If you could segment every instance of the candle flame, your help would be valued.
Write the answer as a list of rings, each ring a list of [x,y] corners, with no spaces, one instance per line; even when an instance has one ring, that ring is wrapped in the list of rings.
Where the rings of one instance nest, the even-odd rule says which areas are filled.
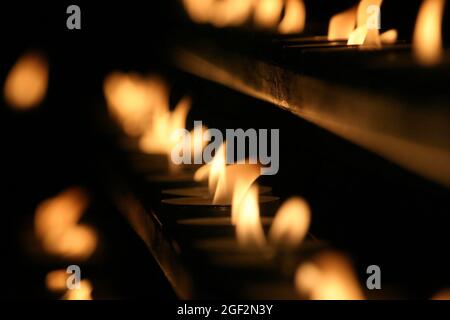
[[[67,272],[63,269],[58,269],[60,270],[56,270],[49,272],[46,276],[45,283],[48,290],[52,292],[63,292],[67,289],[67,285],[66,283],[68,276]]]
[[[178,129],[184,129],[186,124],[186,118],[190,108],[191,104],[190,98],[186,97],[181,99],[173,111],[170,111],[168,107],[160,106],[160,108],[155,111],[151,122],[140,138],[139,145],[142,151],[152,154],[165,154],[170,157],[171,152],[174,147],[175,146],[180,143],[181,136],[174,137]]]
[[[8,74],[4,87],[4,94],[6,102],[12,107],[21,110],[26,110],[38,106],[42,101],[46,95],[48,84],[48,62],[44,57],[36,53],[27,53],[19,58]]]
[[[93,300],[92,295],[93,287],[90,281],[86,279],[80,281],[79,288],[71,289],[67,290],[66,294],[63,297],[64,300]]]
[[[283,18],[278,27],[278,32],[282,34],[300,33],[304,30],[306,17],[306,11],[304,3],[302,0],[287,0],[285,6],[285,13]]]
[[[427,66],[435,65],[437,63],[441,60],[443,54],[442,43],[442,22],[445,3],[445,0],[424,0],[419,10],[416,22],[413,38],[413,49],[416,60],[421,64]]]
[[[119,123],[127,134],[131,136],[138,136],[142,134],[148,126],[152,119],[154,111],[158,109],[167,107],[169,96],[168,87],[162,79],[158,77],[153,77],[145,78],[133,73],[128,74],[115,72],[106,77],[104,84],[104,92],[108,107],[111,114]]]
[[[254,14],[254,18],[255,24],[259,27],[263,28],[268,29],[275,27],[279,22],[280,18],[283,8],[283,0],[259,0],[256,5]]]
[[[243,198],[237,210],[236,223],[236,234],[238,243],[241,247],[248,248],[260,248],[265,246],[266,242],[264,233],[261,222],[259,208],[259,196],[258,187],[254,184],[247,192]]]
[[[389,30],[380,35],[378,27],[370,28],[368,26],[369,19],[372,19],[371,15],[377,14],[369,9],[373,6],[380,8],[383,0],[361,0],[357,8],[356,15],[356,28],[348,36],[347,45],[360,45],[372,47],[381,47],[382,44],[391,44],[396,42],[397,38],[397,31],[394,29]],[[347,27],[350,25],[350,21],[352,13],[353,12],[349,11],[346,14],[348,24],[344,25]],[[343,29],[341,36],[346,30]]]
[[[354,6],[350,8],[333,16],[330,20],[328,30],[328,40],[332,41],[337,40],[344,40],[342,39],[348,40],[352,32],[355,28],[356,24],[357,6]]]
[[[309,205],[301,198],[297,197],[293,197],[284,202],[278,211],[275,217],[269,232],[269,241],[278,246],[289,248],[295,248],[300,245],[307,233],[310,224],[311,216]]]
[[[223,143],[216,152],[212,161],[204,165],[197,170],[194,175],[194,180],[199,182],[201,181],[208,180],[208,188],[211,196],[215,195],[217,187],[219,180],[226,181],[226,143]]]
[[[83,225],[79,225],[78,222],[88,204],[88,198],[85,192],[79,188],[70,188],[55,197],[44,201],[38,206],[35,216],[35,233],[45,251],[50,254],[70,259],[84,260],[91,256],[95,250],[97,245],[97,235],[94,229],[89,226]]]
[[[340,254],[332,252],[326,252],[320,254],[314,258],[312,262],[307,262],[299,266],[295,275],[295,284],[299,293],[309,296],[313,300],[358,300],[365,299],[356,277],[348,260]]]

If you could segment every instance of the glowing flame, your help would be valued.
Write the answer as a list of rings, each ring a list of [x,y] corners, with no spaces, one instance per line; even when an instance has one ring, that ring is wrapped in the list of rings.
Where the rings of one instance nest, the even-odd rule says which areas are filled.
[[[256,25],[262,28],[266,28],[268,29],[276,26],[279,22],[283,7],[283,0],[259,0],[256,5],[255,9],[254,18]]]
[[[256,0],[223,0],[219,1],[211,0],[183,0],[183,4],[188,14],[193,21],[201,24],[210,23],[217,27],[234,26],[242,25],[244,23],[248,20],[252,12]]]
[[[191,99],[186,97],[181,99],[174,110],[170,112],[169,108],[163,105],[154,112],[151,122],[141,137],[139,143],[139,145],[142,151],[153,154],[165,154],[170,156],[172,150],[180,141],[181,137],[175,137],[175,133],[180,129],[184,129],[186,124],[186,119],[191,103]]]
[[[67,290],[66,294],[63,297],[64,300],[92,300],[92,295],[93,287],[90,281],[85,279],[80,281],[79,288]]]
[[[120,124],[126,133],[132,136],[137,136],[141,135],[152,121],[153,113],[160,108],[168,108],[169,95],[167,86],[163,80],[157,77],[143,78],[136,74],[116,73],[109,74],[104,82],[104,91],[107,104],[112,115]]]
[[[215,196],[216,190],[219,180],[226,181],[226,147],[226,143],[223,143],[216,152],[212,161],[199,168],[194,175],[194,181],[202,181],[208,179],[208,186],[210,195]]]
[[[442,22],[445,3],[445,0],[424,0],[419,10],[413,37],[413,46],[414,54],[418,62],[421,64],[429,66],[438,63],[441,59],[443,54],[442,43]]]
[[[95,251],[97,244],[97,234],[91,227],[77,224],[88,204],[88,198],[86,194],[83,190],[76,188],[71,188],[61,193],[55,197],[42,202],[37,208],[35,216],[35,232],[44,250],[50,254],[73,259],[83,260],[88,258]]]
[[[395,29],[391,29],[387,31],[386,31],[380,35],[380,39],[382,44],[393,44],[397,41],[398,35],[398,31]]]
[[[276,215],[269,232],[269,241],[275,245],[290,248],[298,247],[306,235],[309,227],[311,218],[310,209],[306,201],[298,197],[294,197],[289,199],[281,206]]]
[[[330,20],[328,31],[328,40],[332,41],[337,40],[344,40],[342,39],[348,40],[352,32],[355,28],[356,22],[357,6],[354,7],[339,13],[333,16]]]
[[[212,11],[213,13],[215,0],[183,0],[183,4],[186,11],[190,17],[194,22],[202,24],[205,23],[210,22],[211,16]]]
[[[285,13],[283,18],[278,27],[278,31],[282,34],[299,33],[303,31],[305,26],[306,15],[306,11],[304,3],[302,0],[287,0],[285,6]]]
[[[4,87],[4,94],[6,102],[11,106],[23,110],[29,109],[35,107],[41,103],[46,94],[48,83],[48,62],[44,57],[35,53],[28,53],[19,58],[8,74]]]
[[[66,270],[62,269],[58,270],[56,270],[49,272],[46,276],[45,283],[48,290],[52,292],[63,292],[67,289],[67,285],[66,283],[68,276]]]
[[[236,223],[236,234],[239,245],[243,247],[258,248],[264,247],[266,243],[265,237],[260,218],[259,206],[258,202],[259,198],[258,186],[252,186],[244,196],[237,210]]]
[[[347,45],[372,45],[377,47],[381,46],[381,42],[379,36],[379,29],[369,29],[367,25],[369,17],[368,8],[374,5],[380,7],[383,0],[361,0],[358,6],[357,11],[357,28],[350,34]]]
[[[309,296],[313,300],[357,300],[364,299],[363,293],[353,272],[350,264],[345,257],[336,253],[328,252],[320,254],[311,262],[304,263],[298,267],[295,276],[295,284],[297,289],[301,294]]]

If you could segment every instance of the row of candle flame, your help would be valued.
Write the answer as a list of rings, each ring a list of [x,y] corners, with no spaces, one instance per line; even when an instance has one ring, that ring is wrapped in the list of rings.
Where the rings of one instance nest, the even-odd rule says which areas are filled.
[[[289,34],[302,33],[305,27],[306,17],[306,10],[303,0],[183,0],[184,7],[189,16],[195,23],[210,23],[216,27],[237,26],[241,25],[252,19],[256,26],[263,29],[275,30],[281,34]],[[337,13],[330,18],[328,30],[328,40],[332,41],[341,40],[347,40],[347,45],[359,45],[375,47],[379,47],[383,44],[394,44],[397,40],[397,30],[391,29],[381,34],[376,26],[374,29],[368,28],[368,20],[374,18],[375,25],[379,24],[379,15],[373,16],[373,11],[369,10],[371,6],[381,7],[383,0],[361,0],[358,4],[342,12]],[[442,45],[441,34],[442,22],[445,0],[424,0],[418,14],[413,39],[413,49],[418,62],[425,65],[434,65],[442,58]]]
[[[255,182],[261,172],[258,165],[246,164],[226,165],[225,143],[223,144],[214,157],[213,161],[199,168],[193,178],[198,181],[207,180],[213,204],[231,204],[231,223],[235,225],[237,241],[242,247],[258,249],[270,247],[294,249],[299,246],[307,234],[311,218],[310,210],[306,201],[298,197],[287,200],[278,210],[266,239],[260,219],[258,187]],[[148,153],[169,154],[176,141],[171,140],[171,133],[175,130],[184,127],[190,104],[190,98],[183,98],[171,112],[168,103],[169,88],[161,78],[155,77],[143,78],[135,74],[113,73],[106,78],[104,90],[110,112],[130,136],[139,137],[141,150]],[[35,219],[35,233],[43,249],[49,254],[72,260],[82,261],[90,257],[96,249],[98,240],[97,233],[92,227],[78,223],[87,206],[88,200],[86,193],[77,187],[65,191],[55,197],[45,201],[37,208]],[[341,255],[334,253],[323,253],[313,260],[299,266],[295,276],[295,283],[300,292],[309,296],[313,299],[363,299],[362,291],[348,261]],[[47,287],[54,292],[61,292],[66,284],[62,280],[67,278],[66,270],[56,270],[49,273],[46,280]],[[69,299],[91,299],[92,284],[86,279],[81,282],[79,289],[67,290],[62,298]],[[193,142],[198,147],[193,149],[201,152],[204,144]],[[193,139],[203,141],[192,134]]]
[[[195,22],[214,22],[217,26],[240,24],[248,19],[252,10],[255,10],[255,21],[264,26],[272,26],[277,22],[280,33],[299,33],[303,31],[306,12],[302,0],[286,0],[284,18],[278,23],[283,6],[282,0],[184,0],[185,7],[192,18]],[[40,104],[45,96],[48,84],[49,69],[47,59],[39,54],[31,52],[23,55],[11,69],[4,85],[4,96],[9,105],[18,109],[24,110],[32,108]],[[347,40],[347,45],[379,46],[384,43],[389,44],[395,43],[397,39],[397,31],[392,29],[380,34],[378,29],[368,30],[366,23],[369,18],[367,8],[371,5],[381,5],[383,0],[362,0],[358,5],[335,15],[330,19],[328,35],[328,40]],[[418,62],[423,65],[434,65],[440,62],[443,56],[442,35],[442,23],[445,0],[424,0],[419,10],[416,21],[416,25],[413,36],[413,52]],[[135,109],[139,108],[139,103],[151,97],[145,97],[133,96],[137,100],[126,102],[128,95],[122,96],[123,102],[132,105]],[[189,101],[182,101],[178,113],[184,113],[188,109]],[[158,79],[146,79],[151,85],[158,86]],[[132,126],[128,130],[133,131],[144,129]],[[117,78],[111,77],[110,82],[113,87]],[[155,148],[164,149],[164,146],[152,146],[151,149]],[[128,86],[135,86],[131,78]],[[142,144],[146,145],[145,138]],[[158,99],[159,95],[152,97]],[[164,105],[162,100],[159,105]]]
[[[258,199],[259,195],[256,183],[260,171],[258,165],[226,165],[225,143],[211,162],[198,169],[194,177],[197,181],[208,180],[209,191],[214,204],[231,204],[231,223],[235,225],[237,241],[242,246],[248,248],[280,247],[293,249],[299,246],[307,234],[311,218],[309,206],[305,200],[297,197],[287,200],[277,212],[267,238],[261,224]],[[169,155],[177,141],[172,139],[172,133],[177,129],[184,128],[191,102],[188,97],[182,98],[172,112],[169,105],[169,87],[162,78],[154,76],[145,78],[135,74],[125,74],[116,72],[105,78],[104,91],[109,111],[128,135],[139,138],[139,148],[146,153]],[[71,188],[52,198],[45,201],[37,208],[35,218],[35,234],[43,249],[49,254],[72,260],[84,261],[94,253],[98,243],[98,234],[92,227],[78,223],[89,202],[85,191],[78,188]],[[362,291],[348,261],[338,253],[323,253],[310,262],[302,264],[296,272],[295,283],[300,292],[308,295],[313,299],[363,299]],[[48,63],[42,56],[31,53],[23,56],[10,71],[4,87],[5,100],[11,105],[21,109],[27,109],[37,105],[45,98],[48,82]],[[426,64],[441,55],[440,32],[443,0],[425,0],[419,12],[414,40],[414,47],[418,56]],[[357,34],[363,34],[362,45],[380,41],[395,42],[395,36],[372,34],[363,28],[366,17],[366,6],[375,2],[362,0],[358,7],[350,9],[333,17],[330,23],[330,39],[348,38],[350,45]],[[297,13],[305,9],[301,1],[291,0],[286,3],[286,14],[279,27],[280,32],[290,29],[288,21],[302,22],[301,28],[297,24],[295,32],[303,30],[304,20]],[[48,274],[46,281],[48,289],[57,292],[65,289],[66,270],[57,270]],[[69,299],[91,299],[92,284],[85,278],[79,290],[67,290],[63,297]],[[256,11],[257,21],[272,21],[268,17],[279,9],[267,0],[260,0],[265,4]],[[195,152],[201,152],[204,146],[202,137],[192,135]],[[246,1],[221,1],[224,7],[227,2],[241,5]],[[187,8],[194,2],[185,1]],[[294,15],[289,10],[297,10]]]

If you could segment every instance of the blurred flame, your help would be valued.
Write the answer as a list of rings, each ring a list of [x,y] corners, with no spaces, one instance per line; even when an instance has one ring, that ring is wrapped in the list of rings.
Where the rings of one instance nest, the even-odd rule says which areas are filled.
[[[92,300],[92,293],[93,287],[90,281],[86,279],[80,281],[80,287],[76,289],[69,289],[63,297],[64,300]]]
[[[104,82],[104,91],[108,106],[111,113],[120,124],[127,134],[134,136],[138,136],[143,133],[151,121],[154,111],[160,108],[168,108],[169,95],[168,91],[168,87],[164,81],[157,77],[144,78],[136,74],[132,73],[128,74],[116,72],[107,76]]]
[[[397,41],[398,35],[398,33],[396,29],[391,29],[387,31],[386,31],[380,35],[380,39],[382,44],[393,44]]]
[[[68,277],[67,271],[63,269],[58,269],[60,270],[56,270],[49,272],[46,276],[45,283],[48,290],[52,292],[62,292],[66,290],[67,286],[66,282]]]
[[[419,10],[413,37],[413,49],[415,57],[420,64],[429,66],[438,63],[441,59],[443,54],[442,43],[442,22],[445,3],[445,0],[424,0]]]
[[[262,28],[270,28],[275,27],[278,23],[282,12],[283,6],[283,0],[259,0],[256,5],[254,14],[254,18],[256,25]]]
[[[142,151],[153,154],[166,154],[169,156],[174,146],[178,144],[181,137],[175,138],[174,134],[177,130],[185,128],[187,115],[191,105],[191,100],[187,97],[183,97],[172,112],[167,105],[161,105],[155,110],[150,123],[140,139],[139,144]]]
[[[298,247],[306,235],[310,224],[311,216],[309,205],[302,198],[294,197],[285,201],[278,211],[275,217],[269,232],[269,241],[276,245],[291,248]]]
[[[220,1],[216,1],[214,8],[211,13],[211,22],[214,26],[218,27],[231,26],[237,26],[241,25],[247,21],[251,14],[253,9],[255,0],[224,0]]]
[[[361,0],[358,6],[357,11],[357,17],[356,24],[357,22],[357,27],[349,36],[347,44],[350,45],[359,45],[379,47],[381,46],[380,34],[378,29],[369,29],[367,26],[367,22],[370,17],[368,13],[368,7],[374,5],[380,7],[382,3],[382,0]]]
[[[352,270],[351,265],[345,257],[337,253],[332,252],[320,253],[312,262],[304,263],[298,267],[295,276],[295,285],[300,294],[308,295],[313,300],[356,300],[365,299],[356,277]]]
[[[330,20],[328,31],[328,40],[332,41],[337,40],[341,40],[345,39],[348,40],[352,32],[355,28],[356,24],[357,6],[354,6],[350,8],[333,16]]]
[[[303,31],[305,26],[306,15],[306,11],[304,3],[302,0],[286,0],[285,9],[285,13],[283,18],[278,27],[278,31],[282,34],[299,33]]]
[[[216,0],[183,0],[183,4],[186,11],[190,17],[194,22],[202,24],[202,23],[206,23],[210,21],[211,12],[213,11],[213,6]]]
[[[243,247],[260,248],[266,245],[265,237],[260,218],[259,205],[259,196],[258,187],[254,184],[247,192],[243,198],[237,210],[236,221],[236,233],[238,244]]]
[[[439,292],[432,297],[432,300],[450,300],[450,289],[448,289]]]
[[[65,258],[70,258],[82,260],[87,259],[95,251],[97,244],[97,234],[91,227],[77,224],[88,204],[88,198],[85,192],[79,188],[70,188],[55,197],[44,201],[38,206],[35,216],[35,233],[45,251],[51,254],[61,256]]]
[[[34,53],[27,53],[20,57],[10,71],[5,82],[4,89],[4,94],[6,102],[11,106],[21,110],[29,109],[40,104],[44,98],[46,94],[48,83],[48,75],[49,71],[47,60],[41,55]]]

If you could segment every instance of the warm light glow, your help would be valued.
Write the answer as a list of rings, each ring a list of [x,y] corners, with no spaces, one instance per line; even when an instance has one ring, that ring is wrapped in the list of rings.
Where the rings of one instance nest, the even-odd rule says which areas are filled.
[[[380,35],[380,39],[382,44],[392,44],[396,43],[398,36],[398,31],[395,29],[391,29],[385,32]]]
[[[240,246],[248,248],[260,248],[266,245],[265,237],[261,222],[259,208],[259,196],[258,187],[254,184],[245,195],[240,204],[237,211],[236,222],[236,232],[237,240]]]
[[[66,283],[68,276],[68,274],[65,269],[59,269],[61,270],[56,270],[49,272],[46,276],[45,283],[48,290],[52,292],[63,292],[67,289],[67,285]]]
[[[217,27],[234,26],[238,26],[244,24],[249,18],[253,10],[255,0],[223,0],[214,2],[214,8],[211,13],[211,17],[210,19],[212,24]]]
[[[12,107],[22,110],[33,108],[40,104],[45,97],[48,85],[48,75],[49,73],[47,60],[41,55],[34,53],[27,53],[19,58],[8,74],[4,87],[4,94],[6,102]]]
[[[210,22],[211,16],[214,9],[215,0],[183,0],[183,4],[185,9],[189,16],[194,22],[202,24],[205,23]]]
[[[332,17],[329,24],[328,31],[328,40],[332,41],[337,40],[348,40],[353,30],[355,29],[356,23],[357,5],[351,8],[337,14]]]
[[[212,161],[204,165],[197,170],[194,175],[194,180],[199,182],[200,181],[208,180],[208,188],[211,196],[215,195],[217,187],[219,180],[225,181],[222,183],[226,183],[226,143],[223,143],[216,152]]]
[[[76,289],[67,290],[66,294],[63,297],[64,300],[92,300],[92,295],[93,287],[90,281],[85,279],[80,281],[80,287]]]
[[[138,136],[142,134],[152,121],[153,113],[160,108],[168,108],[169,95],[167,84],[161,79],[157,77],[144,78],[136,74],[128,74],[115,72],[106,77],[104,84],[104,92],[108,107],[112,115],[119,123],[127,134],[134,136]]]
[[[295,248],[299,246],[308,232],[311,218],[310,209],[306,201],[298,197],[294,197],[287,200],[279,209],[275,217],[269,232],[269,241],[273,244],[280,247]]]
[[[97,245],[97,234],[91,227],[83,225],[79,225],[78,222],[82,215],[88,204],[88,198],[86,194],[82,189],[76,188],[71,188],[61,193],[55,197],[42,202],[37,208],[35,216],[35,234],[40,241],[43,249],[48,253],[54,255],[72,259],[83,260],[91,256],[95,250]]]
[[[267,29],[275,27],[279,22],[283,7],[283,0],[259,0],[256,5],[254,19],[257,26],[263,28],[267,28]]]
[[[226,166],[225,174],[220,176],[217,185],[216,191],[214,195],[213,204],[224,205],[228,205],[233,203],[233,198],[235,203],[238,203],[245,193],[260,175],[261,167],[257,164],[244,163],[246,164],[235,164]]]
[[[155,109],[150,123],[145,131],[139,141],[139,145],[142,151],[152,154],[165,154],[170,158],[171,151],[178,143],[179,145],[181,137],[176,135],[177,131],[186,127],[186,118],[190,108],[191,104],[190,98],[185,97],[178,103],[175,109],[172,112],[167,105],[161,105],[156,109]]]
[[[319,254],[312,262],[305,263],[299,266],[295,275],[295,284],[299,293],[308,297],[313,300],[359,300],[364,298],[361,288],[350,264],[345,257],[337,253],[328,252]]]
[[[442,22],[445,3],[445,0],[424,0],[419,10],[413,37],[413,48],[415,57],[420,64],[428,66],[438,63],[441,59],[443,54],[442,43]]]
[[[448,289],[439,292],[432,297],[432,300],[450,300],[450,289]]]
[[[306,11],[304,3],[302,0],[287,0],[285,6],[285,13],[283,18],[281,22],[278,27],[279,33],[284,34],[299,33],[303,31],[305,26],[306,15]]]
[[[376,47],[380,47],[381,43],[379,29],[375,28],[368,28],[369,19],[374,18],[369,15],[374,13],[367,12],[370,6],[377,6],[381,8],[382,0],[361,0],[358,6],[357,11],[357,19],[356,21],[357,27],[350,35],[347,44],[350,45],[360,45]]]

